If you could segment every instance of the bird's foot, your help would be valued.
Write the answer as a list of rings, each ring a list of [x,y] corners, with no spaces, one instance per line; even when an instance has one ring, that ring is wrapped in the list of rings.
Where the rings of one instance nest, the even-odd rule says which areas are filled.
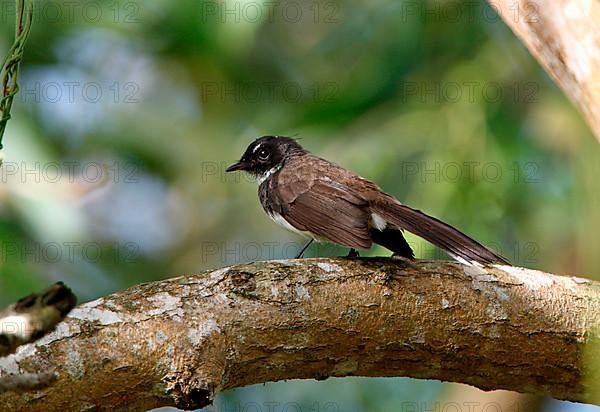
[[[392,259],[402,260],[409,261],[414,261],[415,258],[412,256],[407,256],[403,254],[396,252],[394,252],[391,256]]]
[[[406,256],[402,254],[397,253],[393,253],[390,258],[390,259],[406,266],[406,267],[413,268],[415,267],[416,259],[412,256]]]
[[[360,257],[359,252],[356,250],[352,248],[351,248],[347,256],[345,257],[350,258],[355,258]]]

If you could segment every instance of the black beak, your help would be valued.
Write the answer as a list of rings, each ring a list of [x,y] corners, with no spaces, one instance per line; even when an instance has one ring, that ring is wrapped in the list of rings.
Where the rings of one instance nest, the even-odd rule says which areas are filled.
[[[230,166],[226,169],[226,172],[230,172],[240,170],[245,170],[247,166],[247,164],[246,163],[242,161],[238,161],[238,162]]]

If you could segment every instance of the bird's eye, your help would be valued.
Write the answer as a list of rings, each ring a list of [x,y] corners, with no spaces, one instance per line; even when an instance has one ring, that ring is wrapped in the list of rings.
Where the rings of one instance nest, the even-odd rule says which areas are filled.
[[[270,155],[269,151],[266,149],[260,149],[257,154],[259,160],[265,161],[269,159]]]

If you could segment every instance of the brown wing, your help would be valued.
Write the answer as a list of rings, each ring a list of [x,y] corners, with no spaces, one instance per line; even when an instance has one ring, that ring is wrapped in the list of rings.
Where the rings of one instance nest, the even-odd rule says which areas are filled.
[[[369,217],[368,202],[348,186],[336,182],[334,178],[329,175],[339,167],[323,160],[311,156],[310,161],[287,165],[277,176],[277,183],[273,188],[271,194],[278,206],[276,211],[293,226],[299,230],[311,232],[321,238],[352,248],[369,249],[372,243],[368,227]]]

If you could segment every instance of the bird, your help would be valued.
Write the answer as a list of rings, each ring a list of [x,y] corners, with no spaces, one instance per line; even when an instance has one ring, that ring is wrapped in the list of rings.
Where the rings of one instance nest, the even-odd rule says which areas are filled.
[[[296,258],[300,258],[312,241],[335,243],[350,249],[350,256],[358,256],[357,250],[369,250],[375,243],[393,252],[392,256],[414,260],[414,252],[404,237],[403,230],[408,231],[428,241],[447,252],[455,260],[469,265],[510,264],[507,259],[450,225],[417,209],[407,206],[372,182],[334,163],[313,154],[303,148],[296,139],[284,136],[261,136],[251,143],[238,161],[227,168],[225,172],[244,171],[256,178],[260,203],[267,214],[273,221],[287,229],[305,236],[308,241]]]

